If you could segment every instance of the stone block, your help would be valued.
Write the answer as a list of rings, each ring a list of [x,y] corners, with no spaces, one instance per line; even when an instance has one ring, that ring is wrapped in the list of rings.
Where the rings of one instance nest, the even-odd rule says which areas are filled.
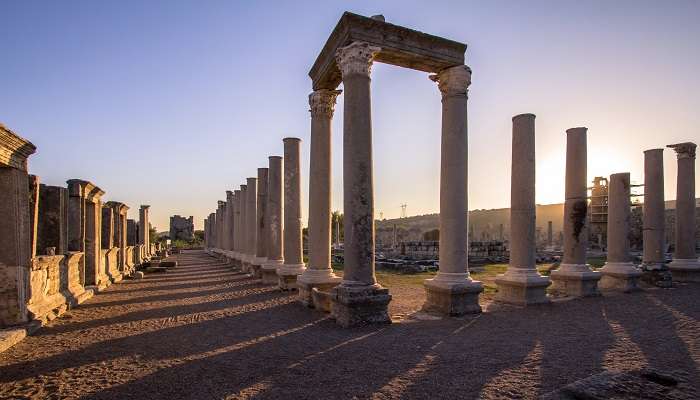
[[[426,301],[423,307],[423,311],[430,313],[452,316],[480,313],[482,310],[479,304],[479,296],[483,291],[483,286],[481,282],[477,281],[467,281],[460,283],[447,283],[439,282],[434,279],[425,280],[424,286],[426,293]]]
[[[392,323],[388,313],[388,305],[391,299],[388,289],[384,288],[377,284],[371,285],[354,286],[341,284],[331,290],[332,311],[332,315],[338,324],[344,327],[351,327],[372,324],[381,324]]]

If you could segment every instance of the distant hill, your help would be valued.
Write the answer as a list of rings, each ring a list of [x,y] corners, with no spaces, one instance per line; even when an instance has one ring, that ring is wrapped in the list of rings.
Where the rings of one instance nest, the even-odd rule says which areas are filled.
[[[400,241],[409,241],[422,240],[422,233],[439,228],[439,214],[435,213],[401,218],[376,221],[377,242],[388,244],[392,242],[393,236],[393,226],[397,225],[397,235]],[[474,241],[488,238],[495,239],[499,238],[500,224],[504,226],[504,236],[508,238],[510,213],[509,207],[499,209],[480,209],[469,211],[469,229]],[[564,206],[562,202],[558,204],[536,205],[536,226],[542,236],[547,234],[548,221],[552,221],[554,241],[563,229],[563,218]],[[675,200],[668,200],[666,204],[666,210],[675,210]],[[700,208],[700,197],[695,202]]]

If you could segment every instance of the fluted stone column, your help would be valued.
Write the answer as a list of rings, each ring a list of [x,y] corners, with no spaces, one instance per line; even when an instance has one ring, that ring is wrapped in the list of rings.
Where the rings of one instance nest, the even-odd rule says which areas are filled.
[[[233,230],[233,242],[232,257],[236,267],[240,258],[240,249],[239,245],[240,237],[240,205],[241,191],[238,189],[234,190],[233,203],[233,221],[234,225]]]
[[[646,150],[644,154],[644,192],[643,215],[643,246],[642,279],[648,283],[661,287],[670,287],[672,283],[672,277],[665,259],[665,212],[664,189],[663,148]]]
[[[522,305],[530,305],[548,303],[549,299],[546,294],[546,289],[550,284],[549,278],[541,276],[536,270],[536,254],[535,229],[536,225],[535,180],[535,114],[520,114],[512,118],[512,146],[511,201],[510,212],[510,261],[506,273],[497,277],[496,282],[498,286],[497,301]]]
[[[607,255],[607,262],[601,270],[602,276],[599,284],[602,289],[620,290],[626,292],[638,290],[638,281],[643,273],[631,261],[629,250],[630,246],[629,241],[631,205],[630,200],[630,173],[617,173],[610,176],[608,187]]]
[[[255,264],[257,243],[257,193],[258,189],[257,184],[257,178],[247,178],[246,221],[246,230],[247,246],[246,248],[248,256],[244,265],[244,270],[250,273],[254,273],[253,266]]]
[[[336,51],[336,61],[341,72],[344,88],[343,153],[344,205],[344,252],[345,260],[343,282],[331,290],[332,311],[337,323],[346,327],[368,323],[386,323],[390,321],[387,309],[391,298],[387,289],[378,284],[375,277],[375,249],[371,111],[370,78],[371,66],[375,55],[380,49],[363,42],[354,42]]]
[[[268,179],[268,168],[258,168],[257,181],[256,212],[255,228],[256,234],[255,257],[251,263],[253,277],[261,278],[261,266],[267,261],[267,235],[268,237],[266,218]]]
[[[265,284],[277,284],[278,280],[277,269],[284,264],[283,251],[283,181],[282,177],[283,165],[282,157],[278,156],[269,156],[267,200],[267,208],[266,212],[268,229],[267,246],[267,260],[261,267],[262,282]]]
[[[247,266],[246,262],[249,256],[247,245],[248,240],[247,231],[247,215],[246,211],[247,205],[247,185],[240,185],[241,196],[240,203],[240,239],[239,244],[240,248],[239,257],[239,263],[242,271],[247,273]]]
[[[299,299],[302,304],[313,307],[312,291],[314,287],[326,292],[339,283],[341,279],[334,274],[331,265],[331,125],[336,99],[341,90],[332,90],[322,89],[313,92],[309,96],[311,119],[310,179],[309,184],[309,260],[308,267],[297,280],[299,291]]]
[[[695,174],[696,143],[686,142],[667,146],[674,149],[677,155],[677,188],[675,218],[675,240],[673,260],[669,265],[674,280],[681,282],[700,282],[700,262],[697,257],[696,250],[697,243],[696,234]]]
[[[209,254],[212,255],[213,251],[214,247],[215,249],[216,237],[215,229],[216,223],[216,214],[214,213],[210,213],[208,218],[209,224],[209,237],[208,242]]]
[[[279,287],[283,290],[289,290],[297,288],[297,277],[304,272],[305,268],[303,260],[302,235],[301,212],[301,187],[300,164],[300,138],[283,138],[284,146],[284,237],[283,241],[284,255],[284,264],[277,269]]]
[[[586,261],[586,254],[588,242],[587,212],[588,208],[587,197],[587,128],[579,127],[567,130],[566,170],[564,224],[564,252],[562,262],[559,268],[550,274],[553,284],[552,289],[570,296],[582,297],[599,295],[598,282],[601,278],[600,273],[592,271]]]
[[[448,315],[460,315],[480,312],[479,295],[483,290],[482,282],[471,280],[468,268],[468,239],[467,235],[468,217],[467,195],[468,173],[468,138],[467,115],[468,86],[471,82],[471,71],[467,66],[461,65],[444,70],[429,77],[437,83],[442,96],[442,128],[441,151],[440,192],[440,227],[439,250],[440,267],[436,277],[425,281],[426,301],[423,307],[425,311]]]
[[[223,251],[224,241],[224,219],[225,221],[224,215],[224,211],[225,201],[218,200],[217,217],[217,247],[219,255]]]

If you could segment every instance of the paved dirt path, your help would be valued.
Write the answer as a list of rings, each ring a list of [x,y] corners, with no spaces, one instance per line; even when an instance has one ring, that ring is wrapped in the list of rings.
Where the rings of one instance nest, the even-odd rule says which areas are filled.
[[[322,314],[295,304],[293,296],[259,284],[199,251],[177,255],[180,267],[165,274],[151,274],[144,279],[115,285],[0,355],[0,398],[87,398],[102,399],[335,398],[532,398],[603,370],[621,370],[649,366],[664,371],[677,371],[691,382],[700,382],[700,285],[685,285],[678,288],[571,301],[527,309],[509,308],[461,319],[426,320],[406,319],[392,325],[343,330]],[[406,305],[422,303],[396,294],[392,310],[406,312]]]

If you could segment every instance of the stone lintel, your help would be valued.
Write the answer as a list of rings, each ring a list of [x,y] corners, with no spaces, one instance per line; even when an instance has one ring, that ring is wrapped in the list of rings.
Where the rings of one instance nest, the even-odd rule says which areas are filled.
[[[3,125],[0,123],[0,166],[10,167],[18,169],[23,171],[27,171],[27,160],[30,155],[36,152],[36,147],[30,142],[14,133]]]
[[[71,179],[67,181],[69,196],[74,197],[82,197],[89,201],[97,203],[105,193],[104,191],[92,183],[88,181],[79,179]]]
[[[309,73],[313,83],[313,90],[326,89],[335,89],[342,81],[341,74],[335,59],[336,51],[341,48],[355,41],[362,41],[381,48],[374,59],[376,61],[426,72],[435,73],[447,68],[465,64],[464,54],[468,45],[375,19],[348,12],[345,12],[328,39],[316,60]]]

